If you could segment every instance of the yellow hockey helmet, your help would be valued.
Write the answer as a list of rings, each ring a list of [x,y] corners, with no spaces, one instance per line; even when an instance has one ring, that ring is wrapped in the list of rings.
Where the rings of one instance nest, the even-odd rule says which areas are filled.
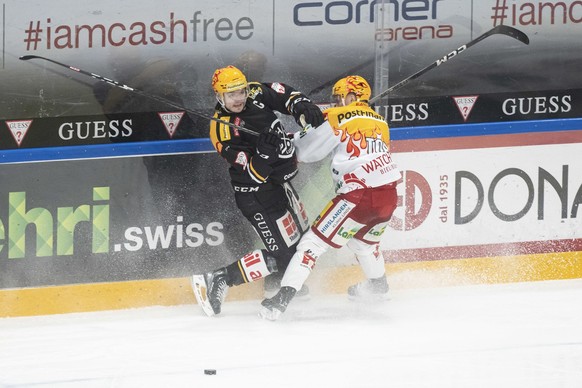
[[[346,96],[350,93],[353,93],[356,97],[357,101],[368,101],[371,96],[371,89],[367,81],[363,77],[356,75],[351,75],[337,81],[333,87],[332,92],[332,100],[338,101],[339,98],[341,101],[345,101]]]
[[[212,79],[212,87],[215,93],[219,94],[226,93],[245,88],[248,86],[247,80],[244,74],[237,68],[231,65],[224,68],[217,69],[214,73]]]

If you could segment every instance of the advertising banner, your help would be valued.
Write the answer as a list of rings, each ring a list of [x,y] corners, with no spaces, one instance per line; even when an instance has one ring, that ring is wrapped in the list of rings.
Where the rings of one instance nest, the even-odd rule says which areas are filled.
[[[215,153],[0,165],[0,276],[2,288],[169,277],[181,277],[229,263],[260,244],[234,204],[224,161]],[[394,158],[402,168],[403,178],[398,188],[399,204],[381,245],[387,261],[429,260],[582,250],[582,182],[579,159],[582,143],[571,140],[560,142],[559,134],[537,140],[524,133],[521,141],[512,134],[511,145],[498,136],[497,144],[485,143],[477,136],[470,140],[447,139],[447,149],[416,151],[411,139],[404,148],[396,144]],[[300,165],[300,174],[294,181],[312,219],[334,194],[326,163]]]
[[[185,111],[170,111],[122,113],[101,115],[45,117],[20,120],[0,120],[0,149],[16,149],[71,146],[184,139],[207,137],[208,120],[202,119]],[[575,118],[582,117],[582,89],[570,90],[441,96],[410,98],[393,98],[386,104],[381,103],[375,106],[376,111],[386,117],[391,128],[472,123],[484,123],[502,121],[514,121]],[[292,120],[283,118],[289,131],[297,131],[297,126]]]
[[[444,0],[326,1],[321,2],[260,0],[203,2],[170,0],[165,2],[105,1],[94,4],[65,1],[5,0],[2,4],[2,44],[0,74],[0,120],[25,120],[36,118],[142,112],[173,111],[159,102],[145,101],[105,83],[42,59],[18,60],[24,55],[35,55],[89,71],[173,101],[186,107],[211,110],[215,101],[209,86],[211,74],[216,68],[232,64],[239,66],[251,80],[282,81],[295,86],[319,102],[327,102],[331,85],[340,77],[350,73],[358,73],[369,79],[378,93],[501,23],[515,27],[529,35],[529,46],[505,35],[494,35],[456,56],[388,97],[463,96],[582,88],[582,81],[578,67],[581,58],[582,4],[575,0],[557,1]]]
[[[454,125],[460,137],[472,124],[483,123],[478,138],[448,140],[431,149],[432,137],[411,143],[395,156],[404,174],[399,190],[401,201],[382,246],[390,260],[401,261],[490,255],[558,249],[582,250],[579,206],[582,201],[581,141],[558,142],[546,139],[533,143],[492,144],[486,136],[492,123],[546,122],[581,118],[582,2],[578,0],[519,1],[495,0],[276,1],[272,0],[211,1],[113,1],[87,2],[24,0],[3,0],[0,13],[0,288],[7,288],[186,276],[229,263],[257,246],[257,239],[233,203],[225,162],[214,152],[152,153],[133,157],[114,153],[117,144],[173,144],[207,137],[208,119],[217,101],[209,85],[214,69],[232,64],[242,69],[251,81],[280,81],[296,87],[321,104],[328,103],[331,86],[341,77],[356,73],[370,80],[376,95],[439,59],[439,66],[382,99],[375,106],[393,128],[408,128],[407,136],[415,140],[414,129]],[[326,165],[303,166],[297,186],[313,217],[332,194]],[[529,45],[505,35],[494,35],[465,50],[453,51],[500,24],[517,28],[529,37]],[[51,149],[51,162],[33,163],[25,156]],[[59,156],[60,147],[76,150],[75,161]],[[106,157],[88,151],[109,144]],[[298,130],[294,121],[282,118],[290,131]],[[5,162],[7,153],[24,155]]]
[[[406,98],[393,98],[386,104],[379,104],[375,106],[376,111],[384,116],[392,128],[454,124],[477,123],[506,122],[529,120],[540,120],[582,117],[582,90],[567,90],[501,93],[478,93],[470,95],[459,94],[447,96],[441,96]]]
[[[1,124],[0,133],[0,149],[15,149],[108,144],[207,137],[208,125],[208,120],[201,120],[195,117],[193,118],[184,111],[161,111],[155,112],[125,113],[104,115],[70,116],[36,118],[21,120],[6,120]]]
[[[215,152],[200,154],[0,165],[0,288],[7,288],[185,276],[229,263],[256,246],[257,237],[240,214],[233,200],[225,162]]]
[[[404,182],[401,186],[403,205],[400,209],[400,215],[395,215],[392,226],[397,230],[405,232],[406,237],[389,232],[384,241],[387,249],[402,249],[447,246],[465,247],[475,245],[499,244],[538,241],[548,243],[559,240],[573,240],[582,238],[582,175],[578,154],[582,149],[582,144],[553,145],[468,149],[430,152],[400,153],[394,157],[404,166]]]
[[[528,255],[551,253],[575,252],[582,250],[582,175],[578,156],[582,146],[579,141],[582,131],[573,131],[572,133],[507,135],[481,137],[477,136],[469,139],[451,138],[442,143],[443,148],[427,147],[426,151],[409,152],[415,141],[410,141],[393,156],[402,167],[403,179],[399,187],[401,206],[396,211],[382,242],[385,259],[391,262],[398,262]]]

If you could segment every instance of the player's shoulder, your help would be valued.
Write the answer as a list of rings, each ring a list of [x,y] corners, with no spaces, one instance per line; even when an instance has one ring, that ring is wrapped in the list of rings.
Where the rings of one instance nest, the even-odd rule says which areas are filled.
[[[362,112],[371,113],[376,113],[369,105],[363,102],[355,102],[346,106],[337,106],[328,108],[324,110],[324,114],[325,113],[333,115],[346,114],[352,112],[358,114]]]
[[[297,93],[296,89],[286,83],[280,82],[274,81],[276,82],[264,82],[260,84],[262,89],[265,94],[278,95],[288,95],[292,93]]]
[[[250,97],[248,98],[255,99],[259,96],[264,94],[264,90],[268,87],[264,84],[259,82],[252,81],[254,82],[248,82],[249,96]]]
[[[336,117],[341,114],[343,114],[347,111],[352,109],[349,109],[349,106],[336,106],[334,107],[330,107],[324,110],[323,112],[324,116],[329,117]]]
[[[214,109],[213,118],[224,120],[224,117],[228,117],[230,114],[223,109],[220,105],[221,104],[217,104]],[[211,121],[211,123],[215,123],[217,122]]]
[[[266,86],[264,85],[266,84],[259,82],[255,81],[251,81],[247,83],[249,89],[260,89]]]

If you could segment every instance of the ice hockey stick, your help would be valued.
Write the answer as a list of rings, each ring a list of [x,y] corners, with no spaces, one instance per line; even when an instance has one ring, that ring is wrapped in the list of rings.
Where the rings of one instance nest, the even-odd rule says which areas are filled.
[[[427,72],[437,67],[451,59],[488,37],[497,34],[502,34],[513,38],[527,45],[529,44],[529,39],[526,34],[516,28],[504,25],[499,25],[484,33],[473,40],[463,45],[442,57],[438,59],[434,62],[413,74],[402,80],[396,84],[370,99],[369,102],[373,103],[388,94],[393,92],[398,89],[399,89],[411,81],[421,76]]]
[[[187,108],[162,97],[147,93],[143,91],[121,83],[115,80],[107,78],[97,74],[44,57],[35,55],[25,55],[18,58],[21,60],[41,59],[69,69],[76,72],[93,78],[119,88],[123,89],[141,96],[147,98],[157,101],[187,112],[197,116],[233,127],[243,132],[253,135],[258,136],[258,132],[252,130],[208,115],[198,111]]]

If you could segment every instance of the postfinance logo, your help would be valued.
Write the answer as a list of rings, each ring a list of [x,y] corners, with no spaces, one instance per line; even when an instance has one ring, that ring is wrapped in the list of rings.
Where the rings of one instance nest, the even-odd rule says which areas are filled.
[[[57,256],[74,255],[75,228],[79,224],[85,222],[91,224],[92,244],[92,253],[107,253],[109,249],[109,237],[110,209],[109,205],[110,193],[110,187],[94,187],[92,193],[92,204],[83,204],[76,207],[58,207],[54,213],[44,208],[27,208],[27,192],[9,192],[8,197],[8,218],[5,222],[0,218],[0,255],[7,249],[7,258],[12,259],[24,258],[26,254],[26,240],[27,234],[32,235],[33,231],[32,226],[36,229],[36,240],[34,256],[39,257]]]

